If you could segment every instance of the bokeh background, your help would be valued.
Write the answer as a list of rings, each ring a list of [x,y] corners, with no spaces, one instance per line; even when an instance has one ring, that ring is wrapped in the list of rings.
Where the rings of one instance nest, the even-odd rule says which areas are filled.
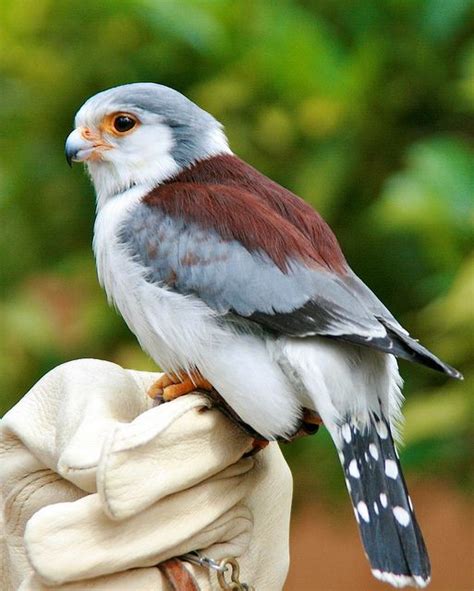
[[[472,399],[474,312],[473,202],[474,196],[474,6],[471,0],[316,0],[312,1],[256,0],[83,0],[77,2],[46,0],[2,0],[0,24],[0,126],[1,296],[0,409],[4,413],[46,372],[65,360],[86,356],[112,360],[128,367],[153,369],[120,318],[109,307],[97,283],[91,247],[94,206],[93,192],[81,167],[67,168],[62,148],[77,109],[87,97],[109,86],[135,81],[155,81],[177,88],[223,121],[235,152],[277,181],[304,197],[324,215],[335,231],[352,266],[404,324],[429,347],[465,373],[465,382],[447,381],[442,375],[401,362],[407,395],[405,441],[401,455],[434,562],[433,590],[455,591],[474,588],[472,566],[474,539],[469,491],[472,484]],[[371,579],[358,538],[337,458],[324,432],[284,448],[296,478],[291,571],[287,591],[384,589],[383,585]]]

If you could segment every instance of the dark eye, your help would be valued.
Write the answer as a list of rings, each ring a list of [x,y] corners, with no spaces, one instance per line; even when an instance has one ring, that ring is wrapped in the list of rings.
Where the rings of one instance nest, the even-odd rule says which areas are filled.
[[[126,132],[132,129],[136,124],[136,120],[128,116],[124,115],[118,115],[114,120],[113,124],[116,131],[122,133]]]

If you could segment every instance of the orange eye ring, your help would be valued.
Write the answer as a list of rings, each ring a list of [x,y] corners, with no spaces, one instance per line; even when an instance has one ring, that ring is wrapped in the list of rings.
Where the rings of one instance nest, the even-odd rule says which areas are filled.
[[[109,114],[105,117],[100,127],[101,131],[121,137],[132,132],[139,124],[137,117],[132,114],[124,112]]]

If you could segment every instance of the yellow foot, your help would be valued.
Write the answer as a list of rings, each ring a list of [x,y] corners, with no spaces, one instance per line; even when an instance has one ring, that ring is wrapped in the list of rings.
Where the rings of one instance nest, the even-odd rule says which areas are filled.
[[[163,397],[165,401],[170,401],[196,390],[197,389],[202,389],[208,391],[212,390],[214,387],[197,372],[193,372],[191,375],[183,374],[180,377],[180,382],[165,387],[163,391]]]
[[[175,376],[169,375],[165,373],[157,380],[153,383],[147,391],[147,395],[153,399],[155,399],[163,395],[164,389],[169,386],[176,383],[180,379]]]
[[[203,389],[209,391],[214,387],[197,372],[189,374],[183,372],[179,375],[171,374],[164,374],[148,389],[147,393],[152,399],[162,396],[165,401],[169,401],[198,389]]]

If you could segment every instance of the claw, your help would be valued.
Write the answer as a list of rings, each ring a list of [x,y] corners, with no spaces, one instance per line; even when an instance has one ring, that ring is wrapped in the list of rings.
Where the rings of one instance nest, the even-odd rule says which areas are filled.
[[[269,441],[269,440],[264,439],[254,438],[252,446],[252,449],[248,452],[246,453],[244,457],[250,457],[256,454],[260,451],[266,448],[270,442]]]
[[[164,394],[164,390],[171,385],[176,383],[179,379],[175,377],[165,373],[157,380],[153,383],[147,391],[147,394],[150,398],[155,399]]]

